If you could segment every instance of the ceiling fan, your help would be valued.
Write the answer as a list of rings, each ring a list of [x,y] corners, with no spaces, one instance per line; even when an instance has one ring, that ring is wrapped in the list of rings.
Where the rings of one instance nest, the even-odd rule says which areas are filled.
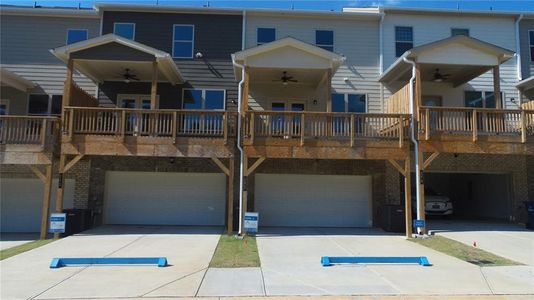
[[[439,70],[439,68],[436,68],[434,73],[432,81],[437,82],[442,82],[448,79],[451,75],[452,74],[441,74]]]
[[[287,71],[283,71],[283,75],[281,76],[279,80],[274,80],[272,81],[278,82],[282,82],[283,85],[287,85],[290,82],[298,82],[298,80],[293,79],[293,76],[289,76],[287,75]]]
[[[128,83],[132,81],[140,81],[140,79],[136,76],[138,75],[132,74],[131,75],[130,70],[129,68],[125,68],[125,72],[123,74],[119,74],[123,77],[125,83]]]

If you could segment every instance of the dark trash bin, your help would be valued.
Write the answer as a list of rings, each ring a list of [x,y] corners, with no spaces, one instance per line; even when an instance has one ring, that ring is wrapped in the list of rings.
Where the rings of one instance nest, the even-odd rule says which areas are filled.
[[[384,230],[388,232],[405,232],[405,209],[403,205],[385,205],[380,207],[378,212],[379,226]]]
[[[526,201],[525,203],[525,207],[527,211],[527,219],[526,228],[534,230],[534,201]]]
[[[91,209],[65,209],[64,212],[66,215],[65,234],[64,232],[63,236],[67,236],[75,234],[92,228],[93,222],[93,215]]]

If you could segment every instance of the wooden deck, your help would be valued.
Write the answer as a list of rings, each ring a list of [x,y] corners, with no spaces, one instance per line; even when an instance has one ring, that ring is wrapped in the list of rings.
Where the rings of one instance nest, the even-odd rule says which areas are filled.
[[[108,155],[131,156],[182,157],[233,157],[235,147],[232,141],[236,138],[236,127],[237,113],[225,111],[189,110],[159,110],[135,109],[79,107],[65,107],[64,123],[62,129],[62,154],[71,155]]]
[[[244,129],[244,148],[247,157],[284,158],[339,159],[403,159],[408,155],[409,145],[407,141],[409,125],[409,116],[404,114],[335,113],[321,112],[289,112],[267,111],[248,111],[246,115]]]
[[[5,164],[15,164],[44,165],[51,164],[52,157],[57,149],[58,142],[59,122],[59,118],[54,117],[36,116],[10,116],[0,116],[0,163]]]
[[[424,152],[482,153],[505,154],[516,154],[523,155],[534,154],[534,110],[515,110],[447,107],[420,107],[419,112],[419,126],[418,130],[421,146]]]

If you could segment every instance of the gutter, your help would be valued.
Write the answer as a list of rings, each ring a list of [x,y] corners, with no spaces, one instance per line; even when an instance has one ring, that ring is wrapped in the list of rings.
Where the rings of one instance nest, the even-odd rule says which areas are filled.
[[[414,98],[413,83],[416,76],[416,66],[415,62],[403,57],[403,61],[407,63],[412,65],[412,75],[409,82],[410,86],[410,111],[412,116],[410,125],[411,133],[410,137],[414,145],[415,159],[415,166],[416,168],[415,172],[416,178],[416,192],[417,218],[418,220],[422,219],[419,208],[421,204],[421,192],[420,188],[421,172],[419,172],[419,167],[420,162],[419,157],[419,145],[418,141],[415,136],[416,125],[415,122],[415,106],[414,104],[415,100]],[[420,235],[421,231],[421,227],[418,227],[417,230]],[[406,176],[411,176],[410,174]]]

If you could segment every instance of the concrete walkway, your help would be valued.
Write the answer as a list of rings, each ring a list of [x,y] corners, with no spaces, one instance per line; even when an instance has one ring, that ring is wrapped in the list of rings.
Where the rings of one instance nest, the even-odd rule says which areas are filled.
[[[39,239],[39,233],[1,233],[0,236],[0,250],[3,250],[14,247]]]
[[[429,228],[437,234],[470,245],[476,242],[478,248],[515,261],[532,266],[534,266],[534,231],[527,230],[522,226],[514,224],[485,222],[449,221],[441,221],[433,220],[429,222]]]

